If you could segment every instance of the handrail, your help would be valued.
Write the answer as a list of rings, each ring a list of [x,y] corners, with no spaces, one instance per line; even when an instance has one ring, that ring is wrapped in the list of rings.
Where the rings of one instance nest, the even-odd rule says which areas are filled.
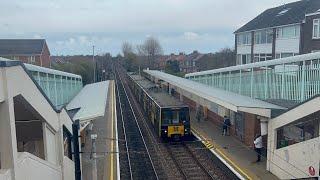
[[[316,53],[312,53],[300,55],[289,57],[279,59],[269,60],[261,62],[257,62],[248,64],[232,66],[224,68],[217,69],[204,71],[186,74],[185,77],[199,76],[213,74],[226,72],[235,71],[246,69],[250,69],[255,68],[272,66],[277,65],[294,63],[312,60],[319,59],[320,59],[320,52],[314,52]]]

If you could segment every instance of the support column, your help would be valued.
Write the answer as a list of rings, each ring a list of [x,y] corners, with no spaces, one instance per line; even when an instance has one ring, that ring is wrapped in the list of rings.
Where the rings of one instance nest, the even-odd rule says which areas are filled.
[[[0,104],[0,157],[1,169],[11,169],[11,179],[16,179],[16,172],[18,159],[17,144],[16,133],[15,122],[14,105],[12,92],[9,88],[7,84],[7,79],[5,70],[0,70],[1,76],[2,81],[0,83],[2,83],[1,88],[2,86],[3,96],[5,101],[1,103]]]

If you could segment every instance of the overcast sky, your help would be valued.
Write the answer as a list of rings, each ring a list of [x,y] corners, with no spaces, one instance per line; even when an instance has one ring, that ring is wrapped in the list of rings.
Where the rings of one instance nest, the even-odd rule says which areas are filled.
[[[213,52],[225,47],[234,47],[234,31],[266,9],[293,1],[295,0],[24,0],[0,0],[1,5],[0,10],[0,38],[45,38],[49,46],[52,55],[92,54],[92,45],[94,44],[98,53],[111,52],[114,56],[121,51],[121,45],[123,41],[127,41],[136,44],[142,43],[146,37],[151,36],[158,38],[166,54],[172,53],[184,52],[188,53],[194,50],[197,50],[204,53]]]

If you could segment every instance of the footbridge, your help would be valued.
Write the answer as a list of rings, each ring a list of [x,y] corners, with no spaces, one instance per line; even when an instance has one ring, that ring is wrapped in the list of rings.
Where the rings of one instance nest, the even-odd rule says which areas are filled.
[[[217,88],[258,99],[266,100],[270,99],[275,100],[287,100],[297,102],[301,102],[314,96],[320,93],[320,65],[319,61],[320,57],[320,52],[312,53],[285,58],[247,64],[218,69],[186,74],[185,78]]]

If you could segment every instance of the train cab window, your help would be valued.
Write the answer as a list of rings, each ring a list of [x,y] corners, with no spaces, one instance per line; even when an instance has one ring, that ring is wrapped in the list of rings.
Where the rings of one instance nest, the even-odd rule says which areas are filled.
[[[170,111],[165,110],[163,111],[162,112],[162,124],[170,124],[170,121],[172,116],[172,112]]]
[[[184,109],[180,110],[180,114],[179,112],[180,116],[180,119],[183,124],[190,122],[189,121],[188,119],[189,115],[189,110],[187,109]]]
[[[172,116],[172,124],[179,124],[179,111],[173,111]]]

